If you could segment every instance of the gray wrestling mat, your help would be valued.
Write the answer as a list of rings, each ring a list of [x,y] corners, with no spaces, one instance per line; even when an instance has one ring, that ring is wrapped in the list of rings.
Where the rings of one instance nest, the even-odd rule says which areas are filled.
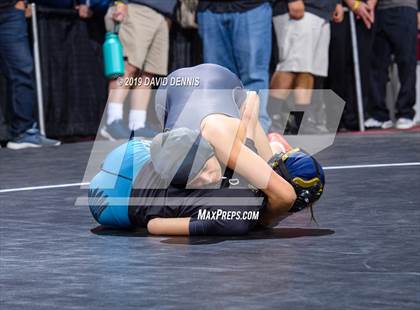
[[[73,184],[81,182],[93,143],[67,144],[55,149],[35,149],[19,151],[0,149],[0,309],[301,309],[420,309],[420,166],[412,163],[420,162],[420,132],[358,135],[339,135],[334,145],[316,156],[328,168],[326,192],[314,210],[318,225],[311,223],[309,213],[304,211],[293,216],[274,229],[256,231],[247,236],[228,238],[201,237],[197,238],[149,237],[145,231],[116,231],[98,227],[87,208],[74,206],[76,198],[85,192]]]

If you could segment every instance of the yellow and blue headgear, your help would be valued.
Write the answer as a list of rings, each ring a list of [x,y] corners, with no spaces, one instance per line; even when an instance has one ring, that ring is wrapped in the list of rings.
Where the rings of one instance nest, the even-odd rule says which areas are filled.
[[[276,154],[270,159],[269,163],[273,170],[280,175],[292,185],[296,192],[297,198],[289,212],[297,212],[311,205],[320,198],[323,192],[325,183],[325,176],[321,165],[310,155],[297,147],[285,153],[280,153]]]

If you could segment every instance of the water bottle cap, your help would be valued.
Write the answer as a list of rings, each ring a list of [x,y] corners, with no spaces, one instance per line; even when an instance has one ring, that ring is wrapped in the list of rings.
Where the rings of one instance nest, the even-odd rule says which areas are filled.
[[[106,39],[108,39],[117,37],[117,34],[113,32],[107,32],[106,35]]]

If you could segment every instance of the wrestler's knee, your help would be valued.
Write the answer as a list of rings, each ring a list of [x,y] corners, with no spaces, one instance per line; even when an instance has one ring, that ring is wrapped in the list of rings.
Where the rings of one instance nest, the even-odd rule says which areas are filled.
[[[238,119],[218,114],[214,114],[208,116],[203,120],[201,128],[201,133],[204,138],[217,136],[224,135],[228,135],[235,136],[236,132],[239,128],[240,124],[240,120]]]

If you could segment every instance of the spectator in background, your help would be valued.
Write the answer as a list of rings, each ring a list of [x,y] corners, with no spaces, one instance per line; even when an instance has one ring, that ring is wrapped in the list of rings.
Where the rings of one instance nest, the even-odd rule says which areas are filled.
[[[8,83],[8,90],[10,94],[11,112],[11,133],[12,139],[8,142],[7,147],[11,149],[21,149],[29,147],[56,146],[60,145],[60,141],[49,139],[42,135],[36,127],[33,113],[36,100],[34,86],[34,69],[32,56],[30,51],[25,14],[25,5],[24,1],[5,0],[0,0],[0,69],[6,78]]]
[[[329,51],[329,62],[334,65],[329,66],[328,77],[326,83],[327,88],[331,89],[345,101],[345,106],[340,125],[340,130],[359,130],[359,125],[354,71],[353,54],[350,27],[349,14],[346,12],[343,23],[336,23],[331,25],[331,39]],[[362,1],[350,0],[343,1],[356,16],[356,29],[358,46],[359,64],[363,97],[363,101],[366,105],[368,101],[368,95],[370,88],[369,84],[370,80],[370,58],[373,42],[373,33],[374,13],[377,0],[366,0]],[[328,107],[329,110],[335,107]]]
[[[109,31],[113,31],[112,21],[121,23],[119,34],[126,59],[125,64],[125,74],[122,81],[126,81],[129,77],[152,78],[157,75],[167,75],[169,48],[169,33],[170,19],[173,15],[177,0],[124,0],[124,2],[118,2],[109,10],[105,19]],[[144,84],[134,85],[135,89],[140,91],[133,91],[131,95],[131,108],[129,114],[128,128],[123,121],[123,104],[130,88],[119,85],[117,80],[112,80],[109,85],[110,91],[107,107],[106,125],[100,130],[103,137],[110,139],[116,139],[129,138],[130,130],[134,130],[136,136],[149,137],[155,136],[156,132],[146,126],[147,107],[151,96],[151,86]]]
[[[300,110],[311,109],[312,90],[314,86],[315,76],[326,77],[328,70],[328,51],[330,40],[330,18],[335,22],[341,22],[343,18],[343,9],[338,0],[327,0],[323,1],[313,0],[277,0],[274,5],[274,16],[273,21],[279,52],[279,62],[271,81],[272,97],[269,104],[269,110],[274,120],[273,128],[276,132],[281,125],[277,125],[276,121],[282,113],[286,99],[290,95],[290,90],[294,88],[294,103],[300,106]],[[297,134],[304,113],[293,113],[294,119],[287,127],[291,134]],[[309,126],[302,129],[315,133],[327,130],[317,125],[313,119],[308,118]]]
[[[36,0],[32,2],[34,2],[38,5],[40,5],[53,8],[70,9],[75,7],[76,3],[76,1],[72,0]]]
[[[80,18],[84,19],[92,17],[93,14],[98,14],[105,15],[105,14],[108,9],[111,2],[111,0],[79,0],[76,6],[76,10],[78,11]]]
[[[385,129],[393,126],[385,101],[386,97],[386,85],[389,78],[388,70],[391,63],[391,55],[393,54],[397,65],[400,84],[401,85],[396,104],[396,128],[401,129],[408,129],[414,126],[413,119],[415,115],[414,107],[416,99],[416,68],[417,62],[416,58],[417,26],[418,23],[417,18],[418,5],[417,0],[379,0],[377,7],[374,34],[373,52],[371,56],[371,90],[368,105],[368,115],[370,116],[365,123],[366,128],[381,128]]]
[[[260,120],[263,127],[267,132],[270,126],[270,119],[266,111],[267,97],[267,90],[269,86],[269,65],[271,53],[271,26],[272,9],[268,0],[227,0],[223,1],[205,0],[199,0],[197,17],[199,32],[203,42],[203,54],[205,63],[213,63],[221,65],[229,69],[239,77],[246,88],[256,91],[265,90],[259,93],[261,98],[260,111]]]
[[[78,12],[80,18],[84,19],[89,18],[93,16],[93,12],[90,0],[83,0],[79,1],[75,8]],[[109,7],[109,2],[108,5]]]
[[[48,7],[62,9],[71,9],[75,8],[78,12],[79,16],[83,19],[90,18],[94,13],[99,13],[104,14],[108,8],[111,0],[35,0],[34,2],[37,4]]]

